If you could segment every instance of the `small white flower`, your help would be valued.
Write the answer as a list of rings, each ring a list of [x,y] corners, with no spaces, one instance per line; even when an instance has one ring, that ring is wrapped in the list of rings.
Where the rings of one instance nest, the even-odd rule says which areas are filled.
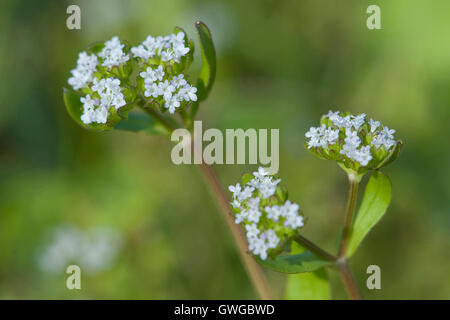
[[[339,130],[335,130],[331,128],[327,128],[324,134],[327,141],[327,144],[334,144],[337,142],[339,135]]]
[[[372,158],[372,156],[370,152],[370,146],[362,146],[360,149],[355,151],[354,154],[354,160],[358,161],[362,166],[366,166]]]
[[[197,101],[197,97],[196,92],[197,92],[197,88],[187,84],[183,87],[181,87],[179,93],[180,95],[184,101]]]
[[[257,238],[253,240],[251,244],[251,247],[253,247],[253,252],[255,255],[259,255],[262,260],[268,259],[267,258],[267,252],[268,248],[264,240]]]
[[[298,204],[292,203],[289,200],[285,202],[285,203],[281,208],[281,216],[285,217],[284,225],[293,229],[296,229],[302,226],[303,226],[303,217],[298,214],[299,208]]]
[[[156,98],[160,96],[164,93],[158,85],[159,84],[153,83],[149,85],[146,85],[145,87],[146,91],[145,89],[144,95],[147,97],[152,97]]]
[[[340,118],[339,113],[339,111],[334,112],[331,110],[329,110],[328,114],[325,116],[327,117],[332,121],[333,121]]]
[[[241,212],[235,215],[235,223],[238,224],[243,222],[246,221],[246,220],[248,216],[248,211],[244,210],[241,211]]]
[[[160,56],[161,54],[161,60],[165,62],[176,59],[175,58],[175,52],[171,49],[167,49],[169,50],[165,50],[161,51]]]
[[[163,77],[165,74],[161,65],[157,67],[159,68],[153,69],[150,67],[147,68],[146,71],[140,73],[140,77],[142,77],[143,78],[146,85],[150,85],[154,82],[158,80],[158,81],[162,81]]]
[[[76,90],[80,89],[88,84],[93,81],[93,74],[96,69],[97,63],[97,56],[93,54],[89,55],[85,52],[81,52],[78,57],[77,64],[76,68],[71,71],[72,77],[68,79],[68,83]]]
[[[358,129],[364,124],[365,120],[366,114],[362,113],[364,114],[357,115],[359,116],[354,116],[351,122],[353,126],[356,130],[360,130]]]
[[[258,171],[253,173],[254,177],[250,182],[249,185],[259,190],[262,195],[264,199],[268,198],[274,194],[275,193],[277,184],[281,181],[280,179],[276,180],[273,180],[273,177],[267,175],[270,174],[261,167],[259,167]]]
[[[237,183],[235,186],[231,185],[228,187],[229,191],[233,193],[233,197],[235,200],[238,196],[241,190],[241,186],[240,183]]]
[[[254,238],[258,238],[257,237],[260,232],[260,231],[257,227],[256,223],[252,223],[254,224],[249,224],[245,226],[247,232],[246,234],[248,239]]]
[[[369,121],[370,129],[371,133],[375,132],[378,127],[380,126],[380,122],[379,121],[375,121],[375,120],[371,118]]]
[[[274,221],[274,222],[278,222],[281,215],[281,210],[279,206],[275,205],[273,206],[264,208],[267,214],[267,218],[268,218]]]
[[[390,150],[396,143],[395,139],[394,141],[394,136],[395,130],[387,128],[385,125],[381,131],[377,131],[371,143],[377,148],[379,148],[383,147],[387,150]]]
[[[260,198],[252,198],[248,200],[248,207],[247,218],[249,222],[251,222],[258,223],[262,213],[260,212],[259,208]]]
[[[236,209],[241,208],[241,203],[237,200],[236,199],[231,202],[229,203],[233,206],[232,207]]]
[[[253,172],[253,174],[255,177],[255,178],[260,180],[262,179],[269,174],[263,167],[259,167],[257,172]]]
[[[120,64],[124,63],[129,60],[129,56],[123,52],[124,45],[122,44],[117,36],[114,36],[113,38],[105,42],[105,46],[98,55],[103,61],[102,65],[110,69],[115,66],[119,66]]]
[[[277,247],[280,241],[279,237],[276,234],[274,230],[270,229],[266,230],[261,236],[261,239],[264,239],[266,242],[267,247],[272,249]]]

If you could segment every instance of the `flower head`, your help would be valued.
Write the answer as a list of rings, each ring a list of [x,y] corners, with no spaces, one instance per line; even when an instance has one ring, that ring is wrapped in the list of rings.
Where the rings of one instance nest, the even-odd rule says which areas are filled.
[[[72,77],[68,78],[68,83],[76,90],[81,89],[89,83],[93,81],[93,74],[96,68],[98,61],[97,56],[94,54],[89,55],[85,52],[81,52],[78,57],[77,64],[76,68],[71,71]]]
[[[65,100],[72,116],[79,122],[93,129],[105,130],[112,129],[120,120],[126,119],[131,107],[146,105],[159,108],[172,114],[193,102],[197,101],[197,88],[191,85],[183,72],[188,66],[192,58],[191,44],[183,32],[179,32],[166,36],[148,37],[144,42],[128,51],[128,47],[115,36],[103,44],[95,45],[89,49],[89,53],[81,52],[78,57],[76,68],[71,71],[72,76],[68,80],[69,85],[78,92],[71,92],[72,97],[76,97],[77,103],[73,98]]]
[[[83,105],[83,113],[81,116],[81,120],[86,124],[95,123],[99,123],[103,124],[107,122],[108,117],[110,114],[109,108],[112,107],[116,110],[124,106],[126,102],[120,86],[120,80],[113,78],[106,78],[99,81],[95,78],[91,89],[92,89],[95,95],[93,99],[89,94],[85,97],[81,97],[80,100]]]
[[[321,118],[321,125],[318,127],[311,127],[305,135],[307,139],[306,145],[307,149],[320,158],[331,160],[335,160],[346,170],[354,174],[360,175],[370,170],[379,168],[387,164],[395,159],[400,151],[401,142],[394,139],[395,130],[390,129],[379,122],[372,119],[367,119],[366,114],[352,115],[352,114],[330,111]]]
[[[300,207],[296,204],[286,200],[286,191],[278,184],[282,181],[269,174],[262,168],[250,175],[244,175],[243,180],[243,186],[239,183],[229,187],[233,200],[231,204],[235,218],[235,223],[242,225],[245,229],[250,251],[264,260],[269,256],[276,254],[280,243],[287,240],[292,236],[296,234],[298,228],[302,227],[304,223],[303,217],[300,213]]]

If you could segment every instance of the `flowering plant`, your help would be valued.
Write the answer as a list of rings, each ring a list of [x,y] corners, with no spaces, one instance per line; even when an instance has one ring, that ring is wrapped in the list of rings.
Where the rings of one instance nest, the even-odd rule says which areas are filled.
[[[366,116],[335,112],[330,112],[322,118],[320,126],[311,128],[306,134],[308,150],[320,158],[336,161],[348,174],[350,187],[346,218],[338,256],[333,256],[298,233],[305,221],[298,205],[289,201],[287,191],[279,178],[269,174],[262,168],[252,174],[244,175],[241,183],[228,187],[233,194],[231,204],[212,167],[204,163],[198,165],[219,205],[226,221],[230,227],[240,254],[254,286],[261,298],[271,298],[269,287],[258,264],[276,271],[288,273],[315,273],[328,266],[338,266],[345,284],[351,298],[360,297],[347,262],[365,236],[384,214],[390,202],[391,188],[389,179],[378,170],[397,158],[402,144],[393,137],[394,131],[371,119],[367,121]],[[102,43],[96,44],[79,54],[76,67],[72,71],[68,83],[72,88],[64,90],[64,101],[69,114],[83,128],[93,131],[99,131],[116,129],[153,134],[171,134],[176,128],[186,128],[190,133],[200,103],[208,96],[214,82],[216,64],[215,51],[210,31],[203,23],[197,21],[196,26],[202,59],[201,69],[195,85],[187,73],[193,58],[194,45],[182,29],[176,28],[173,34],[166,36],[149,36],[140,44],[133,47],[116,37]],[[365,173],[374,171],[367,185],[357,218],[353,221],[359,182]],[[253,254],[254,260],[247,252],[247,248]]]
[[[328,281],[322,281],[326,274],[322,269],[326,267],[338,267],[343,281],[350,298],[357,299],[361,297],[349,267],[348,260],[354,253],[366,235],[382,217],[387,209],[391,196],[391,184],[388,178],[378,170],[393,161],[399,156],[402,142],[394,139],[394,131],[372,119],[366,120],[366,114],[355,115],[331,111],[323,116],[319,127],[311,127],[305,135],[307,139],[305,146],[311,153],[322,159],[335,160],[348,175],[350,187],[345,220],[338,255],[332,255],[301,235],[299,231],[305,220],[301,214],[299,205],[287,200],[287,189],[280,185],[281,179],[271,176],[261,168],[252,175],[244,175],[242,179],[243,187],[239,183],[228,188],[233,193],[231,203],[236,223],[245,227],[248,244],[248,250],[261,265],[275,271],[292,274],[312,273],[309,278],[291,274],[288,280],[287,298],[311,298],[292,288],[302,288],[299,282],[306,281],[312,288],[323,287],[319,298],[330,298]],[[355,220],[354,215],[357,200],[358,186],[363,175],[372,170],[374,171],[368,182],[360,208]]]
[[[316,127],[311,127],[309,131],[304,135],[309,139],[305,144],[309,151],[320,158],[330,160],[335,160],[347,172],[352,174],[356,177],[360,177],[370,170],[379,169],[394,161],[398,157],[402,145],[402,141],[396,141],[393,136],[396,130],[390,129],[371,118],[367,121],[365,114],[353,115],[348,113],[330,112],[323,116],[320,122],[322,126]]]

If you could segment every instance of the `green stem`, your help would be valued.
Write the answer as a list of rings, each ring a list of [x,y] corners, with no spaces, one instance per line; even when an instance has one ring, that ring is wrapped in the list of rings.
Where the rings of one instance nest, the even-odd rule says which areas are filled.
[[[141,101],[143,102],[139,102],[139,106],[155,120],[165,127],[168,132],[171,133],[176,129],[180,127],[180,125],[175,121],[171,121],[162,115],[157,111],[148,103]]]
[[[348,174],[350,186],[346,210],[346,215],[345,219],[343,232],[338,256],[340,258],[345,257],[352,225],[354,213],[356,205],[358,192],[359,180],[354,175]]]
[[[261,299],[266,300],[272,299],[271,291],[265,276],[261,268],[252,256],[247,253],[247,240],[242,228],[234,222],[228,198],[213,168],[209,165],[203,162],[199,167],[209,188],[209,190],[215,199],[225,220],[230,228],[233,237],[242,261],[256,291]]]
[[[350,299],[362,299],[361,295],[359,291],[355,280],[353,276],[346,257],[346,253],[351,232],[352,224],[357,201],[358,189],[359,183],[361,178],[362,177],[352,173],[348,173],[349,185],[349,192],[346,210],[346,214],[342,236],[338,256],[337,264],[340,270],[340,275]]]
[[[345,259],[340,259],[337,264],[340,270],[340,275],[350,299],[355,300],[361,300],[362,298],[361,294],[360,293],[355,280],[352,274],[350,267],[349,267],[347,259],[343,258]]]
[[[199,167],[209,188],[217,203],[227,223],[230,228],[241,258],[254,287],[261,299],[268,300],[273,299],[267,280],[261,268],[257,263],[247,252],[247,241],[242,229],[236,224],[234,222],[228,198],[213,168],[202,161]],[[180,127],[172,123],[147,104],[144,103],[139,106],[150,115],[154,119],[163,125],[170,133],[178,127]]]
[[[336,257],[330,254],[309,240],[300,235],[298,235],[294,238],[294,242],[295,241],[303,247],[309,250],[317,256],[324,259],[332,262],[336,261]]]

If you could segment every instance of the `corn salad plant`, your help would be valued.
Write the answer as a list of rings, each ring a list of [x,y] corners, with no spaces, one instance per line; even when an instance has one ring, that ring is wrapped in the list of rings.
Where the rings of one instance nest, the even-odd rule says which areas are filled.
[[[350,273],[347,260],[354,252],[364,237],[383,215],[389,203],[391,186],[388,178],[378,170],[393,161],[399,154],[401,143],[393,139],[393,131],[373,120],[366,121],[365,115],[354,115],[331,112],[322,118],[320,127],[313,128],[306,134],[308,150],[320,158],[337,161],[348,175],[350,183],[350,193],[339,255],[333,256],[299,234],[305,222],[299,206],[287,199],[287,191],[279,178],[268,174],[262,167],[256,173],[244,175],[242,182],[228,188],[232,193],[232,202],[221,185],[213,168],[203,162],[198,166],[231,231],[244,265],[257,292],[262,299],[273,298],[260,266],[280,272],[288,273],[323,272],[324,267],[338,266],[351,298],[358,298],[359,294]],[[140,44],[133,46],[117,37],[91,46],[79,54],[76,66],[72,71],[68,83],[71,88],[64,88],[63,96],[67,111],[76,123],[92,132],[119,130],[161,135],[169,137],[175,129],[186,128],[192,135],[193,125],[200,103],[206,99],[214,83],[216,68],[215,50],[210,31],[204,23],[197,21],[196,26],[201,54],[202,64],[198,78],[194,81],[188,72],[194,57],[194,43],[181,28],[175,28],[174,33],[164,36],[149,36]],[[363,175],[373,170],[357,218],[353,221],[358,185]],[[288,284],[288,298],[299,298],[302,286],[316,284],[311,279],[290,278]]]

